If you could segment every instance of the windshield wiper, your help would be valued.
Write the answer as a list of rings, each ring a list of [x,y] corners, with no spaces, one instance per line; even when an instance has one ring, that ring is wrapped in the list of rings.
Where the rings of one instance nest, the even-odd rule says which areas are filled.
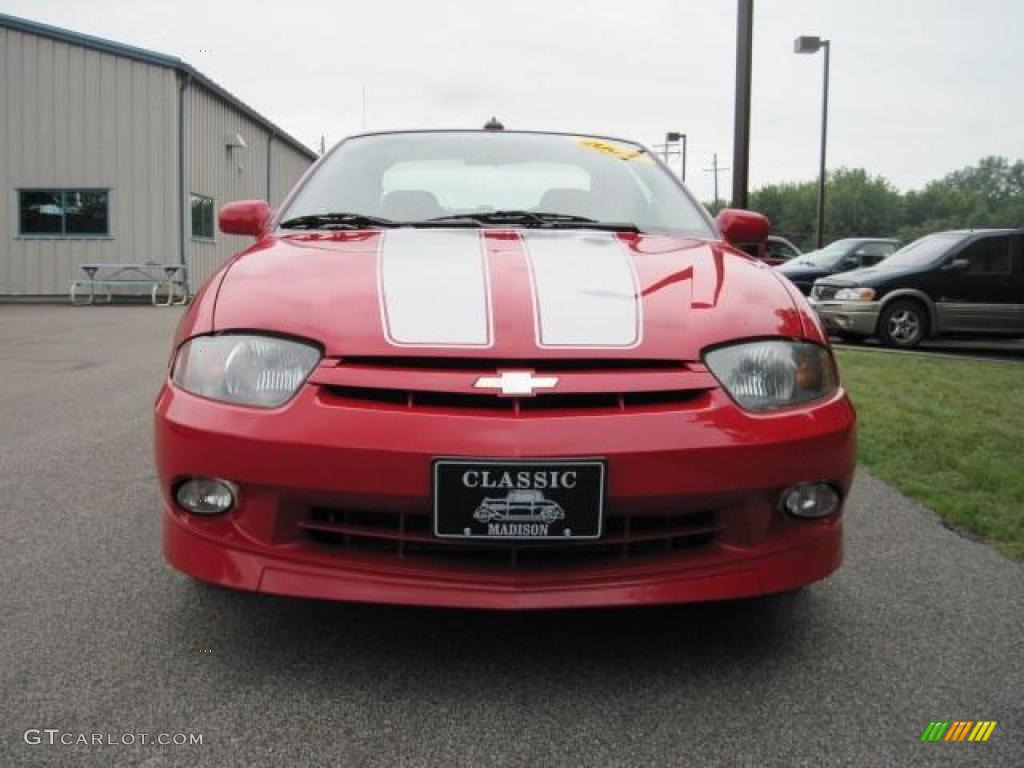
[[[561,229],[576,229],[581,228],[625,232],[640,232],[636,224],[625,222],[603,222],[585,217],[567,214],[513,210],[449,215],[420,221],[399,221],[363,214],[340,212],[317,213],[290,218],[278,223],[283,229],[328,230],[336,229],[351,230],[374,228],[466,226],[508,225],[532,228]]]
[[[604,222],[581,216],[566,214],[520,210],[503,210],[499,211],[458,214],[429,219],[422,222],[410,222],[411,226],[467,222],[476,222],[480,224],[513,225],[531,228],[564,229],[575,229],[580,228],[630,232],[639,232],[637,225],[629,222]]]
[[[388,228],[400,226],[398,222],[383,218],[362,214],[339,212],[331,212],[299,216],[287,219],[279,223],[280,228],[295,229],[343,229],[350,230],[372,228]]]

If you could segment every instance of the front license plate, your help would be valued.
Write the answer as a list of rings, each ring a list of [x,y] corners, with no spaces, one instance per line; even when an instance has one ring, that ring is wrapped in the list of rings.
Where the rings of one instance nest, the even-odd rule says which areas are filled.
[[[441,538],[540,540],[595,539],[601,535],[605,482],[603,462],[594,460],[483,460],[439,459],[433,464],[434,534]]]

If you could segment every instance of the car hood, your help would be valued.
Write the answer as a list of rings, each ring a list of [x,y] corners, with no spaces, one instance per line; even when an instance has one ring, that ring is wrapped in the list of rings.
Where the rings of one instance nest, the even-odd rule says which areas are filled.
[[[868,267],[830,275],[826,278],[821,279],[820,283],[837,286],[873,286],[885,281],[918,271],[914,268],[894,269],[880,269],[876,267]]]
[[[829,274],[833,271],[823,267],[808,265],[802,265],[789,263],[776,267],[777,271],[789,278],[812,278]]]
[[[705,347],[741,337],[803,336],[805,321],[784,281],[767,267],[718,242],[694,238],[581,231],[445,229],[400,229],[393,230],[270,235],[239,256],[226,272],[217,295],[211,330],[262,330],[316,340],[329,356],[449,356],[515,360],[565,357],[697,360]]]

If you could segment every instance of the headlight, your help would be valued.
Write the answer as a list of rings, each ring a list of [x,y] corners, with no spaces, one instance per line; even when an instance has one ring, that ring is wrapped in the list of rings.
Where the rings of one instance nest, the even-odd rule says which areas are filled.
[[[835,296],[835,300],[869,301],[873,299],[875,295],[874,289],[868,288],[847,288],[838,290]]]
[[[755,411],[762,411],[786,407],[828,396],[838,388],[838,378],[834,362],[828,350],[815,344],[780,340],[770,340],[744,343],[712,350],[704,355],[707,367],[727,392],[744,408]]]
[[[190,392],[213,399],[246,405],[273,407],[281,405],[294,395],[320,359],[320,350],[313,345],[269,336],[225,335],[196,337],[183,344],[178,352],[172,374],[173,383]]]

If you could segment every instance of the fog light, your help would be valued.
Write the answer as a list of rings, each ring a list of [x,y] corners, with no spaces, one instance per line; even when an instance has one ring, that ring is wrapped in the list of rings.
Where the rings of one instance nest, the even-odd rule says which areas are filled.
[[[782,506],[787,513],[795,517],[804,518],[822,518],[832,513],[838,508],[839,496],[834,487],[826,483],[810,483],[789,488],[782,494]]]
[[[233,484],[220,480],[205,478],[192,478],[180,484],[175,494],[176,500],[181,507],[194,514],[210,516],[225,513],[233,507],[236,501],[237,489]]]

